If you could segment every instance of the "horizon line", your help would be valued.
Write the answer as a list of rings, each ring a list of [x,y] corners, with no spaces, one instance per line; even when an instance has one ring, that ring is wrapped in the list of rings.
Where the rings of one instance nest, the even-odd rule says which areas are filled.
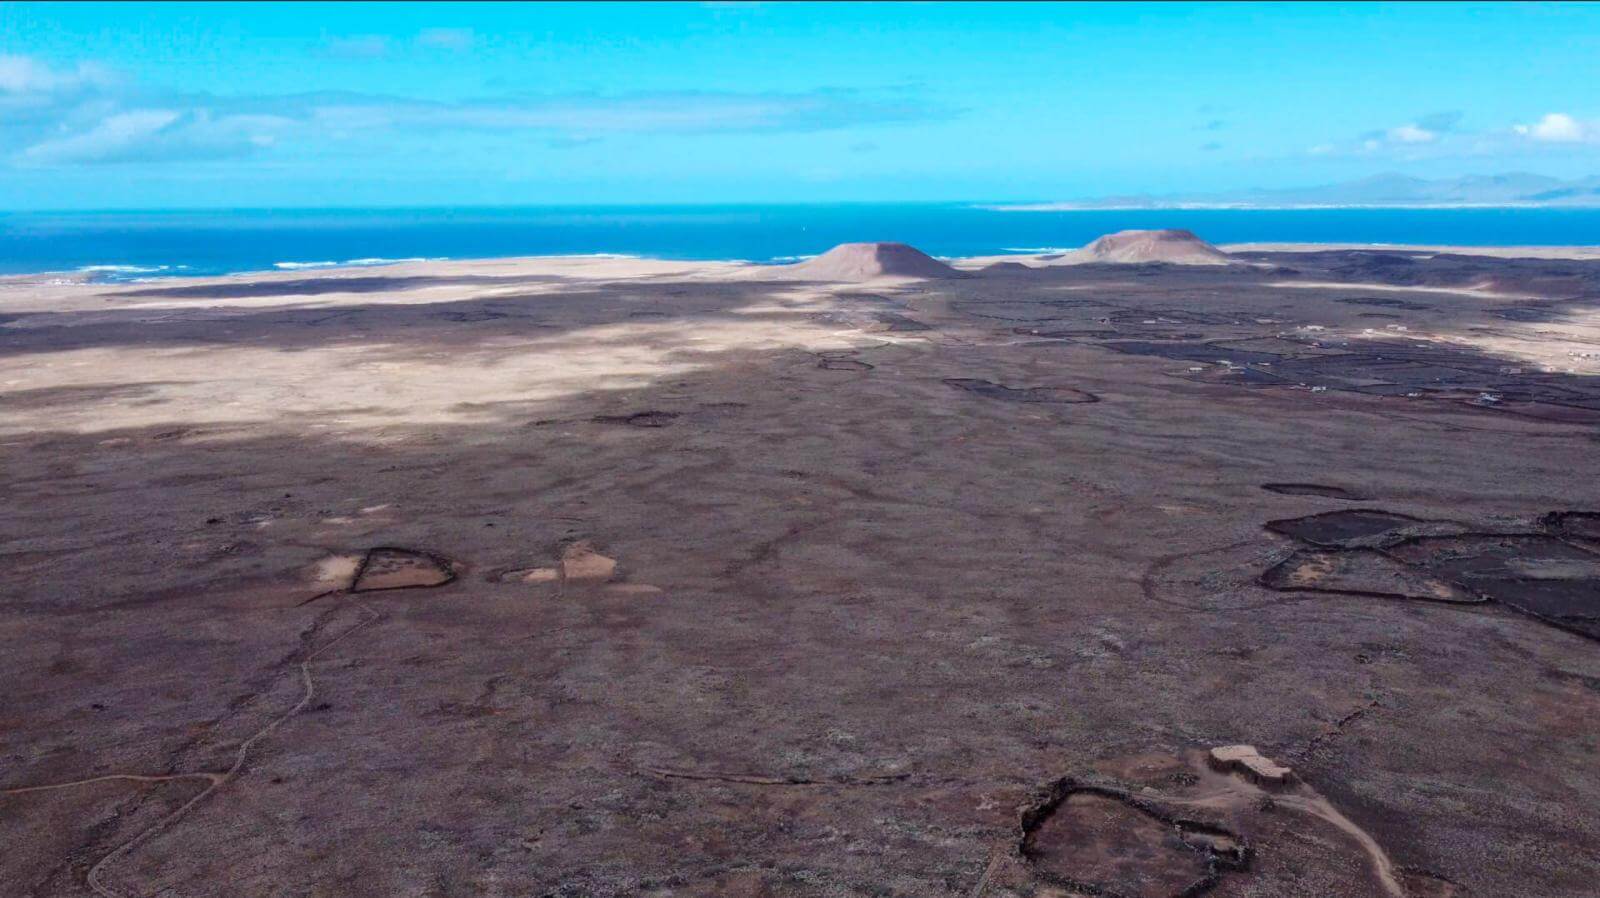
[[[1106,212],[1249,211],[1418,210],[1501,210],[1600,211],[1600,202],[1567,204],[1516,202],[1476,203],[1336,203],[1313,204],[1181,203],[1143,205],[1080,203],[1072,201],[875,200],[787,201],[731,201],[623,203],[607,202],[512,203],[321,205],[259,205],[0,208],[0,216],[42,214],[106,214],[235,212],[317,212],[582,209],[679,209],[870,206],[944,206],[996,212]]]

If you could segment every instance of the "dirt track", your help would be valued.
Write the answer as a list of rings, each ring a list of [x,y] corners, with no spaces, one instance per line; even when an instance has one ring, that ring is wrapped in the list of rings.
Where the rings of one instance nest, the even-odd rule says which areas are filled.
[[[1248,254],[1249,265],[969,269],[967,279],[834,284],[771,280],[738,267],[612,260],[519,260],[117,287],[10,280],[0,286],[0,557],[6,578],[0,675],[0,882],[6,895],[1051,895],[1080,886],[1155,898],[1215,867],[1208,894],[1332,896],[1590,896],[1599,877],[1600,540],[1589,512],[1600,512],[1600,262],[1341,251]],[[1196,801],[1220,774],[1195,770],[1197,752],[1253,744],[1370,843],[1325,816]],[[1149,862],[1027,848],[1026,814],[1044,806],[1074,809],[1050,828]]]

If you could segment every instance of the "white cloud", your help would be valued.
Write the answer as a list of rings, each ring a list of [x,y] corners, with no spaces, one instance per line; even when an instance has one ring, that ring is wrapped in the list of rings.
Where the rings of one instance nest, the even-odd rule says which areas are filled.
[[[1413,144],[1434,142],[1439,136],[1434,132],[1421,127],[1413,123],[1399,126],[1390,130],[1387,135],[1391,140],[1401,143]]]
[[[1477,129],[1459,127],[1466,114],[1452,110],[1424,115],[1400,125],[1356,134],[1344,139],[1316,144],[1304,152],[1314,157],[1385,158],[1407,161],[1460,157],[1519,156],[1531,151],[1558,152],[1564,147],[1600,145],[1600,120],[1588,120],[1560,112],[1546,114],[1530,124],[1503,125]]]
[[[1548,113],[1537,122],[1531,125],[1521,124],[1515,125],[1513,129],[1516,133],[1536,141],[1556,143],[1573,143],[1600,137],[1600,132],[1591,125],[1587,126],[1570,115],[1563,113]]]
[[[91,63],[81,63],[71,70],[57,70],[35,59],[24,56],[0,54],[0,94],[49,94],[76,90],[84,88],[109,86],[114,81],[108,69]]]

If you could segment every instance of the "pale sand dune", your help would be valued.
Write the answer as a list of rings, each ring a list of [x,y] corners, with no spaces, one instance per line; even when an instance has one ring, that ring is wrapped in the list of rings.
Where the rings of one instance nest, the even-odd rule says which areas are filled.
[[[1284,281],[1269,282],[1267,286],[1279,289],[1305,289],[1350,291],[1355,290],[1395,293],[1418,293],[1449,294],[1499,300],[1541,299],[1537,294],[1505,292],[1493,288],[1498,285],[1487,282],[1471,285],[1456,286],[1434,285],[1400,285],[1358,281]]]

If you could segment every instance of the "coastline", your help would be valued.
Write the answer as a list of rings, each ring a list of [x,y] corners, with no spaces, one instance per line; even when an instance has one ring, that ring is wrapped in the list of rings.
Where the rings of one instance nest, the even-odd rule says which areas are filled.
[[[1462,255],[1492,258],[1520,258],[1566,260],[1585,260],[1600,259],[1600,245],[1574,245],[1554,246],[1520,245],[1480,246],[1469,245],[1332,242],[1326,243],[1294,242],[1245,242],[1218,244],[1218,248],[1230,253],[1302,253],[1340,251],[1378,251]]]
[[[695,268],[749,269],[782,266],[793,262],[761,262],[737,259],[682,260],[639,254],[599,252],[593,253],[507,255],[487,257],[394,259],[377,262],[361,259],[341,263],[281,264],[277,267],[224,273],[160,274],[131,279],[96,277],[119,266],[88,266],[83,269],[0,275],[0,286],[66,286],[92,284],[111,286],[136,286],[141,284],[196,283],[236,281],[271,282],[300,280],[309,277],[345,277],[364,272],[406,273],[459,272],[483,268],[548,264],[560,267],[603,261],[641,264],[662,273]],[[1231,254],[1284,254],[1359,251],[1468,256],[1499,259],[1528,259],[1581,261],[1600,260],[1600,245],[1502,245],[1418,244],[1343,242],[1282,242],[1220,243],[1216,247]],[[959,268],[969,269],[1006,261],[1023,262],[1049,259],[1082,247],[1053,247],[1047,252],[1008,252],[938,257]],[[801,262],[805,257],[787,257]]]
[[[1600,246],[1600,210],[1493,209],[1185,210],[1071,211],[1028,216],[986,211],[973,205],[815,204],[750,207],[641,207],[617,210],[517,208],[465,213],[444,208],[393,213],[381,210],[268,212],[259,210],[133,217],[106,213],[0,214],[0,240],[8,247],[0,269],[5,275],[85,277],[108,284],[247,273],[259,277],[273,270],[315,271],[383,267],[392,262],[613,254],[686,261],[742,260],[760,265],[795,261],[844,242],[883,240],[902,241],[944,259],[1045,254],[1081,247],[1101,235],[1126,230],[1184,229],[1216,245],[1471,247],[1479,255],[1498,254],[1504,247],[1542,247],[1520,255],[1550,255],[1549,247]]]

